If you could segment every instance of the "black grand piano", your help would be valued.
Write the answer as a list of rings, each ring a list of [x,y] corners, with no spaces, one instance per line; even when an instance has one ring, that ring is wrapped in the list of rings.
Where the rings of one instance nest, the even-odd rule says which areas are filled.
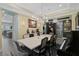
[[[57,54],[60,56],[79,56],[79,31],[71,31],[71,34],[72,36],[70,41],[69,44],[67,44],[64,48],[60,49],[58,49]]]

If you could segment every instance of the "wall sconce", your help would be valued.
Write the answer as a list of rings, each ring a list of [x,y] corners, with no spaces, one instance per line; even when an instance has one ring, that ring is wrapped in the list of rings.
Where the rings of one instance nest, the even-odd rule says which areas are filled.
[[[53,20],[53,23],[57,23],[58,22],[57,18],[56,20]]]

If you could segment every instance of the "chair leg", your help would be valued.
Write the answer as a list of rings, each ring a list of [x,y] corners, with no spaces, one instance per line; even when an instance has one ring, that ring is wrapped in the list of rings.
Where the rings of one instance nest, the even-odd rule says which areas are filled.
[[[50,56],[51,55],[50,46],[48,50],[47,48],[48,55]]]
[[[52,47],[50,47],[50,56],[52,56]]]

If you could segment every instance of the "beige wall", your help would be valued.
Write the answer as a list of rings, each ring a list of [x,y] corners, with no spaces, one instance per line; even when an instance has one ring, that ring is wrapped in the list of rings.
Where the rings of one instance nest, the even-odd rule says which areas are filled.
[[[76,28],[76,21],[75,16],[76,18],[77,13],[74,13],[72,16],[72,30],[75,30]]]
[[[30,29],[29,30],[31,33],[32,30],[36,31],[36,29],[38,28],[39,30],[40,28],[40,32],[43,32],[43,24],[44,22],[40,19],[37,21],[37,28],[35,28],[31,28],[28,27],[28,20],[30,18],[32,18],[28,16],[18,15],[18,38],[21,39],[22,39],[23,36],[26,32],[28,28]]]
[[[18,35],[19,39],[21,39],[23,35],[24,34],[25,34],[27,27],[27,19],[26,21],[27,17],[19,15],[18,18],[19,16],[18,23]]]

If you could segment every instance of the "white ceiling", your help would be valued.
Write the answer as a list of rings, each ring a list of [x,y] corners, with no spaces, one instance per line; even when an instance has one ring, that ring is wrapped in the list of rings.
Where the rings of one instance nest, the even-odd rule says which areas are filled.
[[[69,9],[74,8],[72,9],[79,8],[79,4],[75,3],[15,3],[17,4],[13,3],[15,4],[5,4],[8,5],[17,9],[18,9],[19,12],[20,8],[24,13],[24,11],[28,11],[28,12],[38,16],[42,16],[47,14],[48,13],[54,12],[58,10],[65,9]]]
[[[21,4],[15,4],[17,5],[24,8],[25,9],[26,9],[37,15],[44,15],[50,12],[51,12],[62,9],[67,8],[69,8],[69,4],[62,4],[62,7],[59,7],[60,3],[28,3],[24,4],[25,3]]]

